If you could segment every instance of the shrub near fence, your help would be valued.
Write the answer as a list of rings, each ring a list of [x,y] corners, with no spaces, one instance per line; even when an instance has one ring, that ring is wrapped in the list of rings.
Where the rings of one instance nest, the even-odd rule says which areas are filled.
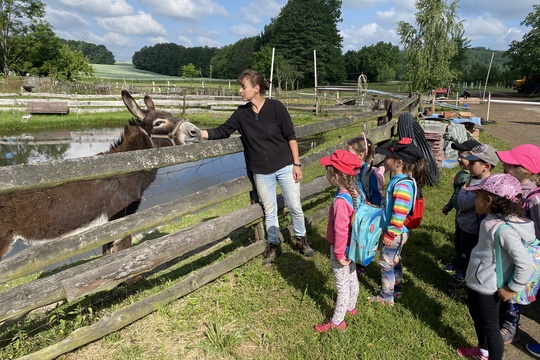
[[[154,240],[148,240],[139,245],[116,254],[99,258],[28,283],[0,292],[0,322],[17,319],[33,309],[65,300],[72,302],[99,291],[109,290],[133,276],[147,272],[178,257],[220,240],[236,229],[261,220],[263,214],[260,205],[256,204]],[[126,235],[148,230],[247,192],[252,189],[248,178],[239,178],[165,205],[161,205],[58,241],[36,245],[0,262],[1,281],[5,282],[35,272],[63,258],[69,257]],[[182,156],[178,155],[175,147],[144,150],[144,156],[136,157],[129,153],[109,154],[105,164],[102,158],[73,159],[49,164],[15,166],[0,168],[0,192],[20,191],[45,187],[88,178],[104,177],[198,160],[207,157],[214,157],[242,151],[241,141],[237,138],[183,146]],[[89,326],[78,329],[59,342],[29,355],[28,358],[50,359],[56,357],[120,329],[148,314],[164,304],[190,292],[262,253],[265,247],[264,241],[259,241],[209,267],[194,271],[186,278],[174,286],[117,311]],[[367,135],[376,145],[397,134],[395,120],[372,128],[362,119],[343,118],[296,127],[297,137],[303,137],[349,126],[356,126],[355,134],[365,130]],[[303,199],[319,193],[330,186],[323,176],[302,187]],[[329,155],[338,147],[343,147],[345,143],[340,144],[306,156],[301,161],[307,166],[317,164],[320,157]],[[418,104],[418,97],[414,96],[392,106],[395,112],[404,108],[410,111]],[[327,208],[311,216],[315,223],[326,216]],[[82,170],[66,173],[59,170],[67,167]],[[386,110],[368,115],[377,117],[386,116]],[[16,183],[12,179],[25,179]]]

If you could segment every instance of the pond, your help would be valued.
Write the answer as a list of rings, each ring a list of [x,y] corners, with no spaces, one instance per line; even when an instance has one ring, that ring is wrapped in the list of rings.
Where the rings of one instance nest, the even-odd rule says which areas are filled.
[[[122,131],[121,127],[79,131],[52,131],[29,133],[20,135],[4,136],[0,138],[0,166],[6,166],[22,164],[33,164],[80,157],[91,156],[109,150],[111,143],[117,141]],[[156,179],[144,193],[139,210],[147,209],[153,206],[169,202],[189,195],[220,183],[246,175],[246,168],[243,153],[239,153],[219,157],[206,159],[190,163],[181,164],[159,169]],[[323,139],[320,137],[311,137],[299,140],[300,153],[304,154]],[[28,245],[18,240],[8,257],[24,249]],[[100,253],[102,249],[95,249],[90,255]],[[81,254],[82,259],[90,254]]]

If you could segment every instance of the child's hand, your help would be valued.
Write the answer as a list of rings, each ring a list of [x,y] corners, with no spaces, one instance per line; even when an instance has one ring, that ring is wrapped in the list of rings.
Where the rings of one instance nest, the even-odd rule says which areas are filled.
[[[393,241],[384,237],[382,239],[383,244],[388,247],[392,245],[393,243]]]
[[[343,266],[347,266],[351,263],[351,259],[350,261],[349,259],[345,257],[346,258],[344,258],[340,260],[339,259],[339,263]]]
[[[513,296],[517,293],[513,291],[506,285],[499,289],[498,290],[498,295],[501,300],[506,301],[507,301],[513,297]]]
[[[450,206],[446,205],[445,205],[442,210],[442,213],[445,215],[447,215],[451,210]]]

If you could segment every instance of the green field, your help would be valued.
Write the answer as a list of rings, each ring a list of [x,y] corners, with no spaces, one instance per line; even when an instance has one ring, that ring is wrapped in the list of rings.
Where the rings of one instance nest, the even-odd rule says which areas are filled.
[[[131,62],[118,62],[114,65],[96,64],[92,64],[95,73],[95,77],[104,80],[132,81],[145,82],[159,81],[160,82],[169,81],[173,83],[190,83],[195,84],[204,81],[206,85],[227,83],[230,81],[235,81],[237,80],[198,78],[188,78],[175,76],[163,75],[143,70],[136,69]]]

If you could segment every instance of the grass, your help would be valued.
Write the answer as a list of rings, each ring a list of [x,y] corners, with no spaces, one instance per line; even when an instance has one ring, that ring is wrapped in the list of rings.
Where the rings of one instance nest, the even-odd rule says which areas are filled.
[[[259,257],[187,296],[164,306],[145,318],[117,332],[62,357],[66,359],[247,359],[328,359],[332,358],[391,359],[458,359],[455,350],[458,346],[475,344],[475,334],[465,303],[448,296],[444,290],[451,277],[441,269],[452,257],[453,213],[444,217],[441,210],[451,194],[454,169],[442,169],[439,185],[425,188],[426,208],[422,226],[413,232],[403,251],[404,279],[403,298],[393,307],[367,303],[367,299],[380,285],[380,273],[376,264],[369,265],[366,277],[362,279],[358,303],[359,316],[347,319],[348,331],[316,334],[311,327],[329,316],[335,303],[336,291],[329,263],[329,247],[325,239],[326,222],[321,222],[308,229],[308,236],[317,255],[313,258],[306,258],[291,249],[289,243],[284,243],[284,252],[271,268],[263,268]],[[192,271],[222,258],[253,241],[251,229],[240,229],[215,247],[180,262],[171,268],[149,276],[136,285],[116,288],[107,293],[97,294],[71,304],[64,304],[47,314],[40,313],[32,314],[22,323],[0,328],[0,358],[11,359],[27,354],[54,343],[76,328],[86,325],[121,307],[161,290],[179,281]],[[162,234],[172,231],[175,226],[186,226],[243,206],[248,202],[246,196],[222,204],[204,213],[195,214],[168,228],[161,229]],[[328,191],[304,203],[304,210],[309,214],[329,204],[332,199],[332,191]],[[316,165],[305,168],[306,181],[322,175],[325,169]],[[497,139],[487,137],[480,139],[502,149],[508,146]],[[328,141],[338,141],[336,133],[329,133]],[[282,224],[286,225],[287,217],[282,216]]]

